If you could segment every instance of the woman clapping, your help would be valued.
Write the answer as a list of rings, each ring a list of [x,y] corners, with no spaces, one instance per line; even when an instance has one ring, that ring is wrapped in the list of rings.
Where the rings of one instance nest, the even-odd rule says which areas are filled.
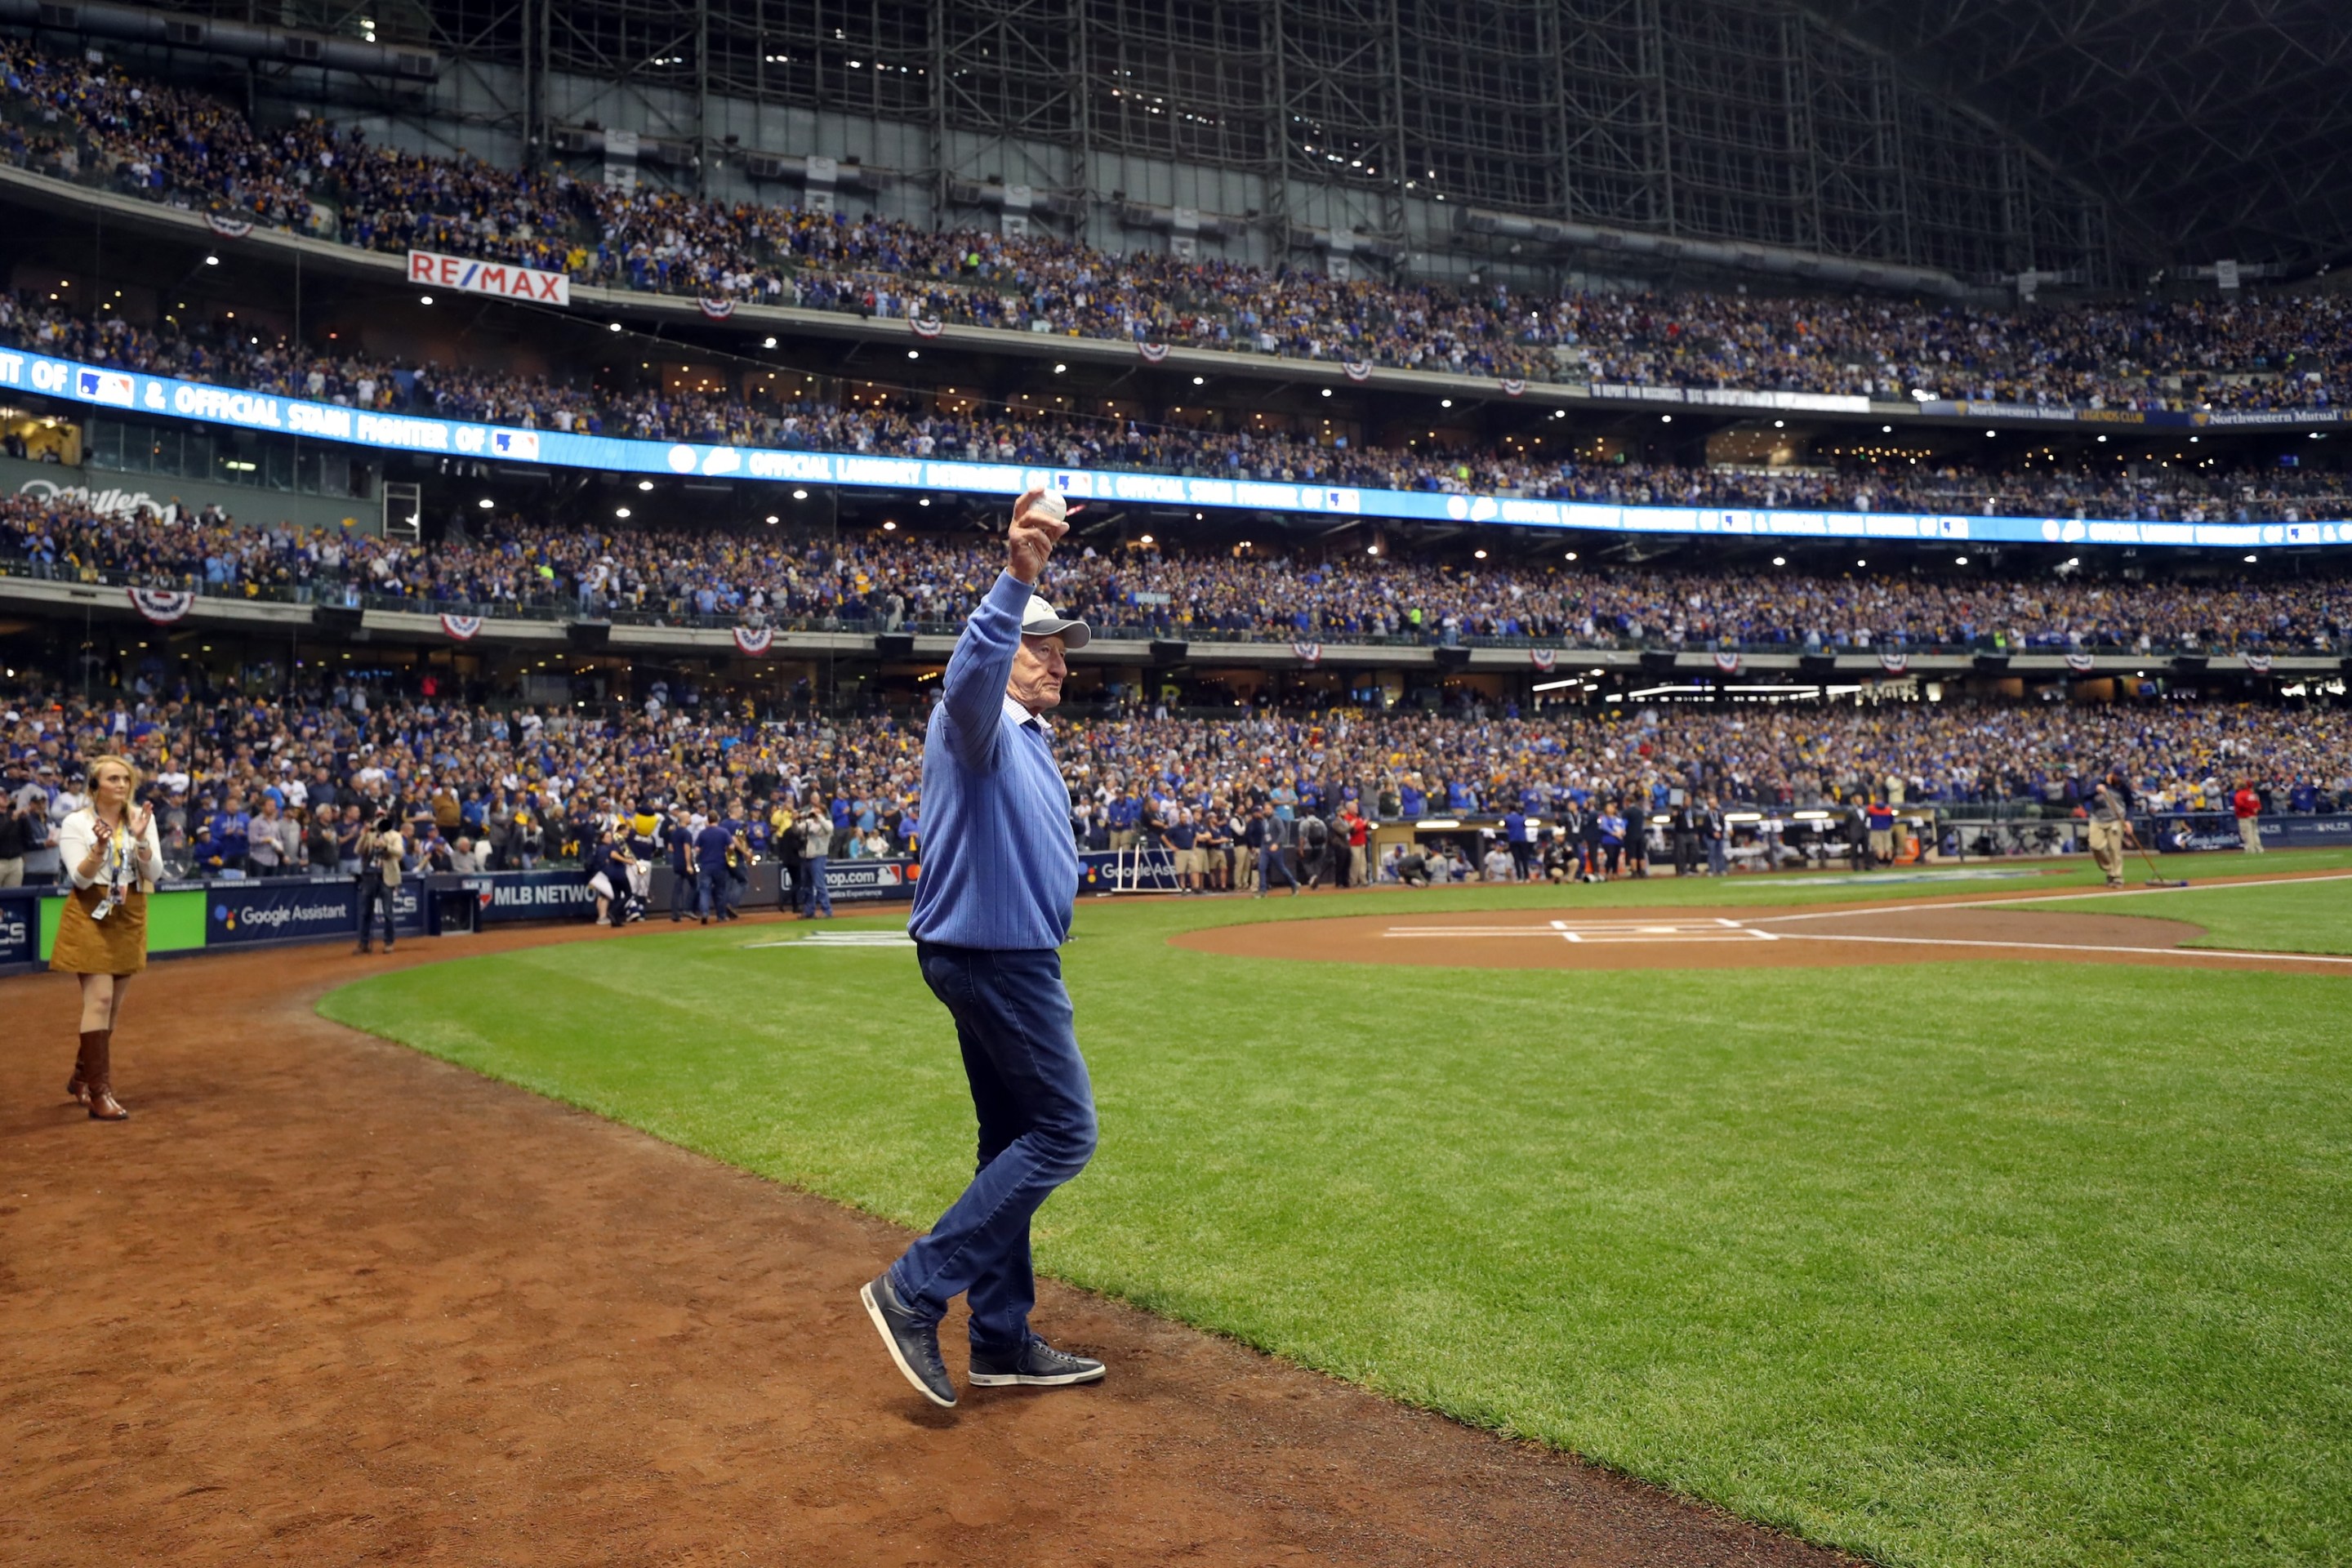
[[[139,774],[129,760],[111,754],[94,759],[88,774],[89,804],[68,816],[59,827],[59,857],[73,890],[66,900],[52,952],[51,969],[79,976],[81,1000],[79,1053],[68,1092],[98,1121],[119,1121],[129,1116],[111,1093],[110,1047],[129,976],[143,970],[147,962],[146,897],[160,872],[162,858],[152,808],[131,804]]]

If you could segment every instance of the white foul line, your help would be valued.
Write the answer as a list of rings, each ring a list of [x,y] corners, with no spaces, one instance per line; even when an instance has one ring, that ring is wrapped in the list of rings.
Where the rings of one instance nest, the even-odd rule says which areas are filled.
[[[1866,905],[1757,917],[1746,922],[1751,925],[1843,916],[1876,915],[1971,908],[1994,908],[2075,900],[2116,898],[2244,888],[2268,887],[2352,879],[2352,871],[2304,877],[2288,877],[2214,882],[2186,888],[2089,889],[1994,899],[1969,898],[1912,905]]]
[[[1994,940],[1823,933],[1782,933],[1782,940],[1798,940],[1954,947],[1970,947],[2049,951],[2080,953],[2115,953],[2199,959],[2216,958],[2295,962],[2328,964],[2352,964],[2352,956],[2305,954],[2278,952],[2077,944]]]

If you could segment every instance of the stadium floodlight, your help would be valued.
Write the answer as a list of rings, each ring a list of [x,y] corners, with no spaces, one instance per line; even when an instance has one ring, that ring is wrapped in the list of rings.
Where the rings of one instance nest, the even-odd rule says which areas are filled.
[[[1773,428],[1780,429],[1785,427],[1785,420],[1776,419],[1773,423]]]
[[[907,357],[911,360],[918,360],[920,356],[920,350],[910,349],[907,351]]]
[[[1146,545],[1150,545],[1155,542],[1153,535],[1148,532],[1139,535],[1139,542]]]
[[[1892,425],[1882,425],[1882,433],[1890,434],[1894,431]]]
[[[1441,400],[1441,407],[1449,409],[1454,405],[1452,398],[1448,397]]]
[[[1776,567],[1783,567],[1788,563],[1785,556],[1775,556],[1772,560],[1772,564]]]
[[[626,506],[616,508],[614,515],[620,519],[628,519],[631,515],[631,509]]]
[[[1487,559],[1488,552],[1482,548],[1474,551],[1474,558],[1482,561]]]
[[[205,265],[215,267],[219,266],[219,258],[215,255],[208,254],[205,259]]]
[[[921,507],[928,508],[932,504],[931,499],[928,497],[919,498],[918,505]]]
[[[809,498],[806,489],[795,489],[793,492],[793,498],[796,500],[804,500]]]
[[[616,321],[609,323],[609,330],[616,334],[624,330],[622,323]]]
[[[1328,398],[1333,395],[1332,389],[1326,387],[1321,390],[1321,396]]]
[[[1192,384],[1198,387],[1205,384],[1205,377],[1201,375],[1196,375],[1192,378]]]
[[[763,341],[762,347],[766,349],[772,350],[778,346],[778,340],[773,336],[769,336]]]
[[[1866,559],[1857,559],[1856,563],[1857,567],[1866,567]]]
[[[1986,429],[1985,436],[1990,438],[1994,437],[1997,433],[1992,429]]]
[[[1574,562],[1579,559],[1578,552],[1572,551],[1566,552],[1565,559],[1570,562]]]
[[[1066,373],[1067,367],[1066,363],[1056,363],[1054,367],[1054,374],[1058,374]]]
[[[420,295],[420,303],[425,306],[429,306],[433,304],[433,298],[430,294]]]
[[[655,488],[652,480],[648,479],[638,481],[637,488],[642,491],[650,491]]]
[[[1965,566],[1969,562],[1969,557],[1965,554],[1955,556],[1955,564]]]
[[[493,499],[486,497],[479,500],[478,503],[480,509],[488,510],[495,509],[495,502]]]
[[[2255,563],[2258,560],[2258,555],[2250,553],[2243,557],[2244,562],[2248,563]]]
[[[780,521],[780,517],[775,514],[770,514],[765,519],[765,522],[769,525],[776,525]]]
[[[1674,416],[1670,414],[1664,414],[1660,416],[1662,423],[1672,423]]]

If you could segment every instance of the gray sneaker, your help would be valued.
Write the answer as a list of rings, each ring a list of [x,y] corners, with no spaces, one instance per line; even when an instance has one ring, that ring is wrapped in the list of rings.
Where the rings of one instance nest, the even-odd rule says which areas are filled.
[[[922,1321],[900,1300],[887,1271],[860,1289],[860,1300],[898,1369],[919,1392],[938,1407],[954,1407],[958,1399],[939,1348],[936,1325]]]
[[[1008,1356],[989,1352],[974,1347],[971,1355],[969,1379],[974,1386],[1061,1386],[1100,1380],[1107,1371],[1102,1362],[1060,1351],[1033,1336],[1021,1350]]]

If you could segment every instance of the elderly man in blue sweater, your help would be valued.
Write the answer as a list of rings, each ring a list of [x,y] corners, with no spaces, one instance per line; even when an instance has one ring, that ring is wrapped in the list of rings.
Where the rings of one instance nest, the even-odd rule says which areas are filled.
[[[926,734],[920,813],[926,833],[921,874],[909,926],[923,978],[953,1018],[979,1121],[978,1173],[961,1196],[890,1268],[861,1289],[861,1300],[897,1367],[934,1405],[953,1406],[957,1396],[939,1348],[937,1327],[954,1296],[967,1296],[971,1342],[970,1381],[977,1386],[1073,1384],[1102,1377],[1102,1363],[1054,1349],[1032,1332],[1031,1216],[1053,1191],[1085,1167],[1096,1145],[1096,1121],[1088,1074],[1078,1048],[1056,950],[1067,937],[1079,876],[1067,791],[1054,759],[1045,713],[1059,704],[1066,652],[1088,640],[1085,624],[1062,618],[1033,591],[1054,546],[1068,527],[1061,496],[1033,489],[1015,504],[1005,568],[969,622],[950,659]]]

